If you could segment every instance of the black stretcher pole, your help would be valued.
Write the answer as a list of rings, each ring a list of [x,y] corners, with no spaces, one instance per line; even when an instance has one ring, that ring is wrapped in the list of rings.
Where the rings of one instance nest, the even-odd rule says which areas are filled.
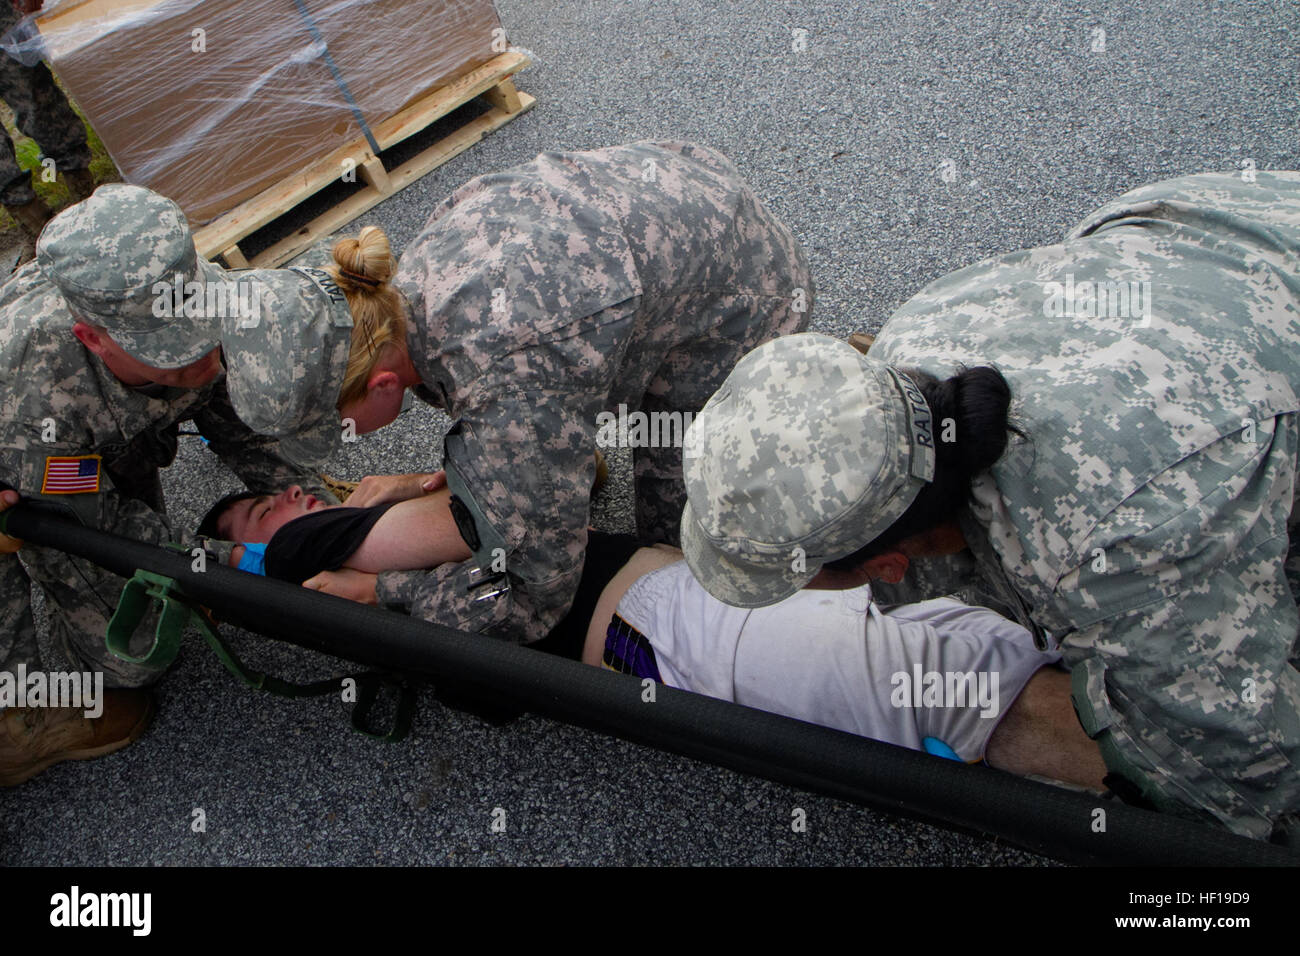
[[[515,701],[532,712],[796,787],[888,811],[992,835],[1037,853],[1073,862],[1176,866],[1300,865],[1300,853],[1238,836],[1223,829],[1040,783],[985,767],[975,767],[697,694],[657,685],[654,702],[643,701],[641,681],[483,636],[466,633],[210,563],[204,572],[194,572],[189,554],[88,529],[25,502],[0,515],[0,530],[26,541],[79,556],[127,578],[140,569],[174,578],[189,598],[212,609],[223,620],[263,635],[363,664],[461,684]],[[1104,810],[1105,831],[1094,830],[1097,808]]]

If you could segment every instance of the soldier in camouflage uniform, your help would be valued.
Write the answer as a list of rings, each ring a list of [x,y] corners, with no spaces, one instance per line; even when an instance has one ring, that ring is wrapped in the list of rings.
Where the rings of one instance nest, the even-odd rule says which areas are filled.
[[[456,419],[445,441],[445,468],[460,529],[476,559],[427,572],[382,573],[368,599],[439,623],[531,641],[543,637],[569,609],[582,573],[600,412],[670,413],[682,422],[676,442],[634,450],[638,532],[650,539],[674,540],[685,493],[680,480],[685,413],[696,413],[738,358],[760,342],[805,328],[814,297],[803,251],[787,229],[771,216],[725,156],[690,144],[646,142],[583,153],[544,153],[526,165],[469,181],[435,209],[423,232],[404,253],[394,282],[411,307],[399,383]],[[269,322],[250,330],[228,323],[223,338],[235,408],[253,427],[304,438],[297,416],[335,405],[340,376],[301,367],[312,350],[287,344]],[[339,435],[337,418],[318,435],[319,458],[328,453]]]
[[[1093,212],[1060,243],[979,262],[938,280],[907,302],[886,322],[866,360],[874,369],[918,369],[943,379],[965,366],[993,365],[1008,379],[1028,441],[1018,441],[973,483],[974,503],[961,524],[969,551],[911,563],[903,588],[878,587],[880,601],[901,601],[975,589],[1032,629],[1058,639],[1072,669],[1074,709],[1118,783],[1128,782],[1157,807],[1220,821],[1243,835],[1281,838],[1300,806],[1300,675],[1291,661],[1300,621],[1284,572],[1300,441],[1300,172],[1260,173],[1255,182],[1229,175],[1190,176],[1137,189]],[[696,522],[696,477],[706,468],[729,468],[734,487],[779,466],[768,440],[801,427],[776,415],[730,446],[708,432],[713,402],[698,421],[708,453],[687,465],[691,502],[682,536],[697,576],[720,597],[740,588],[779,600],[778,572],[719,537],[719,524]],[[906,456],[883,460],[865,515],[912,500],[918,479]],[[815,491],[791,506],[790,527],[836,520],[843,502],[831,490]],[[785,371],[748,386],[769,392],[778,406],[816,375]],[[857,446],[887,444],[907,427],[882,414]],[[851,548],[882,533],[861,516]],[[819,386],[823,407],[847,388],[842,382]],[[905,407],[904,390],[886,404]]]
[[[28,67],[0,51],[0,97],[13,111],[17,127],[37,142],[44,157],[53,160],[56,171],[62,174],[75,200],[86,198],[94,187],[89,168],[91,157],[84,124],[71,107],[44,62]],[[22,260],[30,259],[36,238],[51,212],[33,191],[30,173],[19,166],[11,139],[4,130],[0,130],[0,200],[27,235],[28,247]],[[9,0],[0,0],[0,35],[6,33],[18,22],[19,12]],[[40,8],[37,2],[25,7]]]
[[[266,491],[296,480],[329,497],[310,476],[282,456],[275,441],[252,433],[235,415],[222,380],[216,316],[156,313],[156,282],[222,282],[223,271],[197,256],[184,216],[175,204],[139,187],[106,184],[89,199],[54,217],[41,236],[37,260],[20,269],[0,290],[0,479],[24,496],[64,505],[85,524],[145,542],[161,543],[171,539],[158,474],[176,455],[179,423],[192,419],[213,450],[253,488]],[[156,680],[160,673],[110,656],[104,646],[105,629],[121,591],[122,579],[88,562],[29,544],[14,554],[14,540],[0,548],[0,671],[39,667],[29,591],[37,584],[45,593],[53,641],[77,671],[103,671],[107,687],[136,688]],[[0,784],[16,784],[55,759],[106,751],[126,733],[138,732],[147,698],[119,692],[98,722],[50,709],[12,708],[0,716]]]

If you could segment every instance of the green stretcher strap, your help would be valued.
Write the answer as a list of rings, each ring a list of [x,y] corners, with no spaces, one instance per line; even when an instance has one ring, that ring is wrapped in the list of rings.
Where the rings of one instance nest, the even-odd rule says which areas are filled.
[[[110,653],[123,660],[160,670],[166,669],[173,662],[179,651],[183,631],[192,616],[192,608],[181,598],[174,579],[138,569],[124,587],[116,609],[107,627],[105,642]],[[144,654],[137,655],[130,652],[131,642],[142,621],[155,602],[161,604],[162,610],[157,623],[152,644]]]
[[[351,724],[359,733],[388,742],[399,742],[409,733],[415,705],[415,691],[409,682],[397,676],[379,672],[364,672],[308,683],[295,683],[248,667],[222,639],[217,622],[208,610],[190,602],[174,578],[137,569],[123,589],[117,608],[108,625],[105,640],[108,651],[118,658],[162,670],[171,665],[179,651],[185,627],[193,622],[223,666],[247,687],[290,698],[321,696],[339,692],[348,678],[355,682],[356,698],[351,714]],[[129,646],[148,610],[156,603],[162,605],[152,644],[143,655],[132,654]],[[386,728],[374,728],[374,712],[384,687],[397,695],[392,723]]]

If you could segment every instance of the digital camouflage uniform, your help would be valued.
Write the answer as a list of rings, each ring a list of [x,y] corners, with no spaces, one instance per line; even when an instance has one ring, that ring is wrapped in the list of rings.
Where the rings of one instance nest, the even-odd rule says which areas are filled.
[[[379,575],[380,602],[447,625],[530,640],[541,638],[569,610],[582,570],[600,412],[697,412],[742,354],[765,340],[805,328],[814,298],[804,253],[787,229],[772,217],[726,158],[707,148],[681,143],[640,143],[583,153],[545,152],[526,165],[471,180],[436,208],[423,232],[402,255],[396,283],[412,305],[409,352],[424,385],[416,392],[456,420],[445,441],[445,463],[461,526],[476,559],[424,573],[401,572]],[[647,537],[674,541],[684,497],[680,440],[672,447],[638,447],[634,450],[638,532]]]
[[[0,99],[14,111],[16,127],[36,141],[44,158],[53,159],[57,173],[88,169],[92,157],[88,146],[85,125],[70,106],[44,62],[30,68],[0,51]],[[30,172],[21,168],[17,162],[12,141],[6,131],[0,128],[0,204],[21,206],[35,199]],[[0,36],[18,23],[19,16],[9,0],[0,0]]]
[[[972,265],[935,281],[898,310],[879,333],[870,355],[900,368],[920,368],[943,379],[963,365],[995,365],[1008,378],[1029,443],[1017,441],[975,488],[976,508],[965,529],[983,581],[968,555],[914,563],[908,589],[894,590],[893,599],[906,600],[973,587],[996,596],[1004,610],[1058,637],[1074,675],[1074,702],[1083,727],[1099,744],[1107,764],[1162,808],[1210,815],[1245,834],[1265,838],[1281,813],[1300,809],[1300,676],[1289,661],[1300,623],[1284,572],[1300,441],[1300,173],[1259,173],[1257,183],[1228,175],[1192,176],[1140,188],[1090,214],[1060,245],[1022,251]],[[1149,283],[1149,320],[1109,286],[1100,310],[1080,282]],[[1059,293],[1069,280],[1074,289],[1073,308]]]
[[[234,414],[223,379],[195,391],[159,386],[128,387],[74,337],[72,327],[81,315],[94,324],[129,325],[128,305],[141,305],[113,287],[133,287],[147,295],[154,277],[171,279],[175,268],[187,275],[219,276],[221,271],[196,258],[184,218],[173,204],[137,187],[104,186],[90,199],[55,218],[42,235],[37,261],[24,266],[0,290],[0,480],[16,487],[23,496],[65,505],[86,524],[152,544],[170,539],[157,469],[171,464],[177,449],[179,423],[192,419],[215,452],[253,489],[272,492],[296,481],[327,497],[318,480],[280,457],[276,441],[253,434]],[[0,555],[0,670],[12,671],[20,663],[39,666],[29,595],[33,582],[45,591],[53,638],[75,668],[104,672],[107,686],[138,686],[158,677],[157,673],[110,656],[102,640],[123,580],[91,563],[27,543],[17,555]],[[42,495],[50,458],[98,456],[99,491]],[[62,272],[84,282],[85,270],[103,266],[105,279],[73,305],[46,274],[54,258]],[[91,209],[120,221],[91,235],[77,228]],[[177,367],[192,359],[192,346],[185,352],[156,351],[158,367]],[[114,332],[118,344],[138,341],[133,332]],[[199,355],[215,346],[216,330],[208,342],[198,341]],[[142,215],[135,206],[144,196],[155,205]],[[77,242],[88,251],[78,257]]]

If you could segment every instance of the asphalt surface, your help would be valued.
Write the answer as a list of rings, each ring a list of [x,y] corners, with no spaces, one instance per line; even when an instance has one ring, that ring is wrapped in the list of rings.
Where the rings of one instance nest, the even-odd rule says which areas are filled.
[[[840,336],[873,329],[926,282],[991,254],[1054,241],[1094,206],[1145,182],[1206,170],[1300,168],[1297,4],[1276,2],[965,2],[637,3],[502,0],[498,6],[511,38],[537,59],[517,82],[539,100],[535,109],[357,221],[383,226],[399,249],[413,238],[435,202],[472,175],[511,166],[549,148],[583,149],[649,137],[700,140],[726,152],[805,245],[819,289],[812,328]],[[993,842],[886,815],[533,717],[499,728],[442,707],[425,694],[412,738],[389,746],[353,734],[338,700],[286,701],[240,688],[195,639],[158,689],[159,717],[145,738],[113,757],[57,766],[19,789],[0,792],[0,862],[36,864],[471,864],[1041,864],[1051,861]],[[348,477],[436,467],[446,420],[422,407],[343,451],[330,470]],[[186,439],[164,482],[176,524],[191,527],[207,503],[239,483],[196,439]],[[341,664],[244,634],[235,645],[255,665],[302,678],[327,676]],[[632,530],[627,461],[615,459],[611,485],[595,502],[594,524],[608,530]],[[791,831],[795,807],[807,811],[807,831]],[[505,810],[505,833],[490,830],[495,808]],[[206,830],[192,826],[201,808]]]

